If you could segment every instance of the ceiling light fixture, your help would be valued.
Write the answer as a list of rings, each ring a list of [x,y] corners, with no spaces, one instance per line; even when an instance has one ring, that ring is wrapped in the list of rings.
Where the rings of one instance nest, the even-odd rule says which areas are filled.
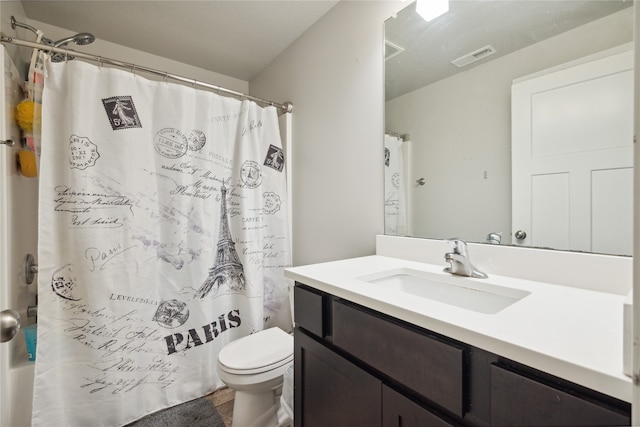
[[[428,22],[449,11],[449,0],[416,0],[416,11],[424,20]]]

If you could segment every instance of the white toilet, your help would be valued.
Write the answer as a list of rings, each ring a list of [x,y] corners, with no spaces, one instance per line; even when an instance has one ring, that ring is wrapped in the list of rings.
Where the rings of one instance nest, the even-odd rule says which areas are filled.
[[[253,334],[234,341],[226,345],[220,352],[218,357],[217,370],[219,377],[227,386],[235,391],[232,427],[274,427],[279,425],[277,414],[282,390],[283,377],[287,368],[293,361],[293,337],[281,329],[274,327]]]

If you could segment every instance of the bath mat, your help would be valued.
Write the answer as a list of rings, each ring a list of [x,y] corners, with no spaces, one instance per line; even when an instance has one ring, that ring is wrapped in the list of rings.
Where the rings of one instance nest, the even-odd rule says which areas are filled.
[[[165,409],[149,415],[133,423],[127,425],[126,427],[225,427],[224,421],[211,401],[205,397],[203,397],[169,408]]]

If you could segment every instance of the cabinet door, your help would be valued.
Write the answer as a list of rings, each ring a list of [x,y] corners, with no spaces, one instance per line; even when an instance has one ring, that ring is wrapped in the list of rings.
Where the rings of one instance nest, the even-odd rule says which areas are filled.
[[[294,426],[299,427],[351,427],[356,426],[381,427],[381,414],[382,382],[356,366],[296,328],[294,333],[295,349],[295,368]]]
[[[349,353],[378,371],[409,388],[455,415],[462,418],[464,414],[464,401],[465,349],[461,347],[407,327],[401,324],[363,310],[355,306],[338,301],[333,302],[333,344]]]
[[[577,396],[495,365],[491,369],[491,425],[509,427],[532,426],[615,426],[630,425],[630,419],[628,415],[614,408],[593,400]]]
[[[437,416],[428,410],[387,386],[383,385],[382,423],[382,427],[454,427],[454,425],[447,422]]]

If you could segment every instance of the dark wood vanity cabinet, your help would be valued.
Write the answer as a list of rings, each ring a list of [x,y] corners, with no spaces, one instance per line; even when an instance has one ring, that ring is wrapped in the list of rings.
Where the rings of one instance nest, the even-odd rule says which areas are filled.
[[[629,414],[619,410],[614,406],[608,405],[603,401],[595,401],[586,396],[578,396],[569,389],[565,390],[550,384],[545,383],[504,367],[491,365],[491,419],[492,425],[505,427],[536,426],[550,425],[555,426],[617,426],[630,424]]]
[[[630,404],[618,400],[482,350],[426,330],[296,282],[294,298],[295,306],[295,372],[294,427],[359,426],[373,427],[532,426],[609,426],[630,425]]]
[[[380,380],[338,355],[298,329],[294,332],[295,348],[295,371],[294,376],[296,395],[304,396],[304,399],[294,398],[294,411],[297,418],[295,425],[309,427],[344,426],[362,426],[381,427],[380,421],[382,384]]]
[[[382,389],[382,427],[422,427],[426,426],[433,427],[452,427],[456,425],[446,421],[427,409],[402,394],[383,384]]]
[[[409,329],[401,325],[371,314],[343,301],[333,301],[332,305],[333,333],[332,338],[334,346],[346,352],[396,382],[412,390],[446,410],[459,417],[463,417],[463,394],[464,348],[440,340],[432,336]]]

